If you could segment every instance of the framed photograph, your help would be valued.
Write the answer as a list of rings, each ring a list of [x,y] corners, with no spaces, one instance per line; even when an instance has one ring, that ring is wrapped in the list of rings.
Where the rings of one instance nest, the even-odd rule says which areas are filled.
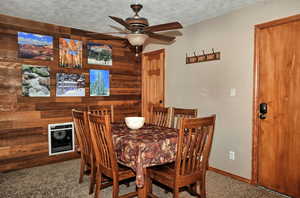
[[[46,97],[50,96],[50,75],[49,68],[46,66],[38,66],[23,64],[22,67],[22,96],[39,97]]]
[[[88,49],[87,55],[88,53],[88,64],[94,64],[101,65],[112,66],[112,47],[111,45],[101,44],[89,42],[87,45],[87,51]]]
[[[18,32],[18,42],[19,50],[18,57],[21,58],[31,59],[46,60],[53,60],[54,51],[53,48],[53,37],[51,36],[37,34],[22,32]]]
[[[84,74],[73,74],[61,73],[57,73],[56,76],[56,96],[85,96],[85,78]]]
[[[110,88],[110,80],[109,71],[107,70],[95,70],[91,69],[90,72],[90,96],[109,96],[110,94],[109,90]]]
[[[59,66],[65,68],[82,68],[82,41],[70,39],[62,38],[60,38],[59,41]]]

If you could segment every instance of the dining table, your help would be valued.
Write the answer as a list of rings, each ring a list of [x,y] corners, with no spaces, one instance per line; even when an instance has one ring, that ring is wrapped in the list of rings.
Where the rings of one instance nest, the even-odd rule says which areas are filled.
[[[176,150],[178,135],[178,131],[177,129],[158,126],[150,124],[145,124],[142,128],[134,130],[127,127],[125,123],[112,123],[112,136],[118,162],[121,164],[131,168],[135,171],[136,175],[136,184],[139,198],[143,198],[147,197],[148,189],[147,168],[150,167],[164,164],[174,162],[176,158]]]

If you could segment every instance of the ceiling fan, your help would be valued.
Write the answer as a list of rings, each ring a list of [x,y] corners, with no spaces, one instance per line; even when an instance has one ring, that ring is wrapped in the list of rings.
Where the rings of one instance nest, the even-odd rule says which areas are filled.
[[[112,19],[126,28],[126,30],[122,32],[118,32],[116,33],[126,34],[126,37],[131,45],[136,47],[139,46],[143,45],[145,41],[148,37],[160,40],[167,42],[172,42],[175,38],[174,36],[170,36],[159,34],[154,32],[166,31],[167,30],[181,29],[182,25],[178,22],[174,22],[156,25],[151,26],[150,27],[147,19],[138,15],[138,12],[144,7],[140,4],[133,4],[130,6],[135,14],[131,17],[129,17],[124,20],[120,18],[113,16],[108,16]]]

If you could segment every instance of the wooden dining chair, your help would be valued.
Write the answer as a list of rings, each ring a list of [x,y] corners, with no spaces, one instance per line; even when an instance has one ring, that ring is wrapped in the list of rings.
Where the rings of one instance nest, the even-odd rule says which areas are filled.
[[[87,111],[81,111],[73,109],[72,111],[74,126],[75,124],[75,132],[77,141],[79,145],[79,152],[81,157],[80,162],[80,170],[79,183],[82,183],[84,174],[89,174],[90,178],[89,190],[89,194],[92,194],[94,190],[95,181],[96,169],[94,163],[95,165],[95,158],[92,146],[91,137],[90,131],[89,131]],[[107,180],[107,178],[103,178],[101,182],[102,182],[102,188],[105,188],[112,185],[111,181]]]
[[[173,189],[173,197],[178,198],[179,194],[179,188],[190,185],[190,184],[199,183],[199,191],[201,195],[197,194],[198,197],[205,198],[206,196],[206,171],[207,169],[209,156],[211,148],[214,131],[215,121],[215,115],[204,118],[183,118],[180,124],[175,165],[173,166],[168,165],[164,166],[149,168],[149,197],[157,197],[152,194],[152,180],[155,180]]]
[[[93,106],[88,106],[88,111],[94,114],[101,115],[110,115],[110,118],[111,122],[114,122],[114,106],[112,105],[91,105]]]
[[[158,126],[169,127],[171,127],[171,119],[172,109],[168,107],[164,107],[156,106],[152,105],[150,111],[150,123]]]
[[[92,140],[92,144],[95,156],[96,162],[95,164],[96,168],[96,183],[95,198],[98,198],[100,192],[101,184],[101,178],[105,175],[113,180],[113,198],[119,197],[119,181],[120,181],[135,177],[135,173],[129,168],[121,166],[117,163],[116,155],[113,143],[111,129],[111,123],[109,115],[99,115],[88,113],[89,124]],[[137,195],[137,191],[120,196],[121,197],[133,197]]]
[[[171,113],[172,111],[171,120],[171,127],[179,129],[180,125],[180,120],[183,118],[196,118],[198,113],[198,111],[197,109],[193,109],[177,108],[173,107]]]
[[[77,141],[79,145],[81,159],[80,162],[80,170],[79,183],[82,183],[84,174],[86,172],[90,172],[90,181],[89,194],[92,194],[93,192],[95,181],[94,177],[95,173],[94,172],[95,170],[93,160],[91,142],[88,126],[87,113],[86,111],[80,111],[73,109],[72,112],[73,120],[75,127],[75,132]]]

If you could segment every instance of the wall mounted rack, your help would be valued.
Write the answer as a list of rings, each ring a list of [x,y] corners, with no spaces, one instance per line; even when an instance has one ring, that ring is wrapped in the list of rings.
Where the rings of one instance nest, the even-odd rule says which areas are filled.
[[[212,53],[206,54],[205,53],[203,49],[202,51],[202,55],[197,55],[195,51],[193,56],[188,56],[188,54],[186,54],[186,64],[190,64],[194,63],[203,62],[209,61],[220,60],[220,57],[221,53],[219,52],[215,52],[213,48],[212,51]]]

